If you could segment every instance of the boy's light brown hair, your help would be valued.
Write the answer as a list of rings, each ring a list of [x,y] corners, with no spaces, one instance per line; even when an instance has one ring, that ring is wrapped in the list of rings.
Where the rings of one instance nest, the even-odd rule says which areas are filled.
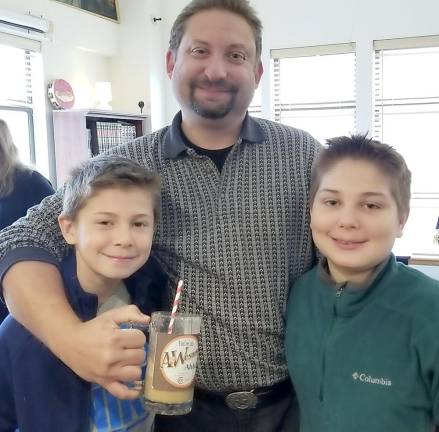
[[[115,155],[100,155],[87,161],[74,170],[65,185],[63,208],[62,214],[69,219],[74,220],[77,214],[86,204],[88,200],[101,190],[108,188],[127,188],[134,187],[143,188],[148,192],[152,194],[153,200],[153,206],[154,224],[157,224],[160,214],[160,177],[155,173],[150,171],[131,160]]]
[[[323,149],[315,161],[312,170],[310,192],[310,206],[312,207],[317,191],[320,185],[322,176],[333,167],[336,163],[346,159],[360,160],[369,162],[378,168],[384,175],[388,177],[390,182],[392,195],[396,202],[398,210],[399,216],[408,216],[410,208],[411,173],[408,168],[404,159],[393,147],[362,135],[352,135],[351,137],[343,136],[330,139],[327,140],[327,147]]]

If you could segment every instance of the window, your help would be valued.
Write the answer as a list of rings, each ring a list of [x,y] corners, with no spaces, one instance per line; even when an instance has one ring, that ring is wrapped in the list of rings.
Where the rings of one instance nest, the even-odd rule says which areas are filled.
[[[355,44],[350,44],[333,45],[271,50],[273,85],[274,113],[274,120],[308,131],[323,144],[327,138],[354,133],[355,124]]]
[[[433,244],[433,234],[439,214],[439,176],[438,172],[439,148],[439,37],[421,37],[416,38],[375,41],[374,45],[375,55],[374,82],[374,137],[395,147],[405,158],[412,173],[412,192],[411,213],[402,238],[396,242],[395,252],[402,255],[409,255],[413,253],[432,254],[439,253],[437,246]]]
[[[2,59],[0,71],[0,117],[7,121],[15,143],[19,150],[20,160],[26,164],[32,164],[44,175],[49,176],[49,158],[47,134],[45,104],[46,98],[41,51],[41,44],[48,30],[48,22],[41,18],[28,15],[21,15],[1,10],[0,17],[0,58]]]
[[[34,66],[34,58],[36,54],[28,50],[0,44],[0,56],[3,60],[3,65],[0,69],[0,118],[5,120],[10,128],[14,141],[19,150],[20,159],[26,164],[35,164],[35,149],[33,119],[33,96],[32,73]]]
[[[439,175],[437,169],[439,156],[439,36],[375,41],[367,45],[365,40],[357,47],[354,43],[344,44],[271,50],[271,93],[273,120],[306,130],[323,143],[327,138],[354,133],[366,133],[381,141],[394,146],[405,158],[412,173],[412,192],[411,213],[402,238],[396,241],[394,252],[399,255],[439,255],[439,249],[433,243],[434,229],[439,216]]]
[[[262,101],[261,88],[259,85],[255,92],[252,100],[250,105],[249,106],[248,111],[251,116],[258,117],[262,117]]]

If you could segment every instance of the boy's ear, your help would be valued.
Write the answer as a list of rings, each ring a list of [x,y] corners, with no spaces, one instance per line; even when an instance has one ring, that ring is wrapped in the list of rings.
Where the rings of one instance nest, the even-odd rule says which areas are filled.
[[[75,227],[73,221],[69,218],[63,214],[62,214],[58,216],[58,222],[63,236],[66,242],[71,245],[75,245],[76,243],[76,236]]]
[[[409,213],[408,211],[406,214],[400,216],[399,220],[400,228],[398,233],[397,238],[401,238],[403,234],[403,229],[408,219]]]

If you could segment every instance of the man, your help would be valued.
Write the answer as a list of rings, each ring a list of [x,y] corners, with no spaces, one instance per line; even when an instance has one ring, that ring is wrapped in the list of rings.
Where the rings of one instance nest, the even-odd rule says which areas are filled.
[[[261,53],[261,23],[246,0],[193,0],[178,16],[171,31],[170,48],[166,57],[168,74],[181,109],[171,126],[121,147],[117,151],[160,173],[163,184],[162,214],[152,252],[175,282],[181,277],[186,282],[180,310],[201,314],[203,321],[195,401],[192,413],[186,416],[158,420],[157,428],[164,431],[239,430],[263,431],[294,430],[289,384],[283,345],[285,310],[289,284],[312,265],[313,252],[307,207],[310,169],[320,145],[306,133],[265,120],[251,119],[246,111],[262,74]],[[138,379],[140,368],[135,366],[144,340],[140,331],[125,335],[115,328],[121,316],[114,321],[97,319],[84,323],[79,323],[66,304],[56,265],[65,247],[56,228],[48,229],[60,211],[60,192],[31,213],[26,221],[2,234],[1,249],[5,255],[0,268],[6,301],[15,317],[48,345],[51,350],[82,377],[100,384],[119,397],[133,396],[122,382]],[[123,319],[146,321],[135,310]],[[58,324],[60,314],[64,317],[61,329]],[[114,334],[108,344],[108,333]]]

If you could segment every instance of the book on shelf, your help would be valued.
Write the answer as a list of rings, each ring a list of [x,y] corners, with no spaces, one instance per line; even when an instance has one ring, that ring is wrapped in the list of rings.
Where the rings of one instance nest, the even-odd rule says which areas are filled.
[[[132,124],[120,121],[118,122],[96,122],[97,141],[97,145],[98,153],[106,152],[112,148],[124,143],[132,140],[136,138],[136,126]]]
[[[88,127],[86,130],[87,134],[87,152],[89,157],[92,157],[93,155],[92,147],[91,144],[91,140],[92,136],[91,131]]]

